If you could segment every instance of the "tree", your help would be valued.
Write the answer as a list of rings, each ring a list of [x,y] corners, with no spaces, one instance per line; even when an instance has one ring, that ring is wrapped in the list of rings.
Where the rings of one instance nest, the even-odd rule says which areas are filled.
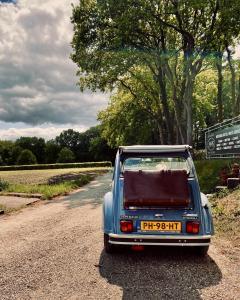
[[[143,107],[138,101],[134,101],[134,96],[126,89],[122,88],[117,90],[119,91],[111,97],[111,100],[107,108],[103,110],[99,113],[98,118],[101,122],[102,127],[101,134],[103,138],[107,140],[109,145],[112,147],[116,147],[120,145],[145,144],[159,144],[158,126],[158,122],[153,118],[151,113],[147,113]],[[161,134],[165,134],[162,131],[160,127]]]
[[[72,150],[73,151],[77,148],[80,143],[81,135],[81,133],[72,129],[67,129],[69,130],[64,130],[60,135],[56,137],[56,143],[61,147],[66,147]]]
[[[79,132],[72,129],[67,129],[69,130],[65,130],[58,136],[57,136],[55,140],[57,145],[61,147],[59,148],[68,148],[73,152],[75,157],[76,157],[77,161],[81,161],[80,160],[79,152],[80,154],[82,151],[82,134]]]
[[[69,148],[65,147],[59,152],[59,153],[57,161],[59,163],[69,163],[74,162],[75,158],[74,154]]]
[[[0,155],[2,159],[1,162],[2,165],[7,165],[11,164],[12,156],[12,150],[14,146],[14,142],[10,141],[0,141]]]
[[[53,140],[51,140],[46,142],[45,157],[45,162],[48,163],[52,164],[56,163],[58,155],[61,149],[59,145]]]
[[[43,138],[33,137],[19,137],[21,138],[17,139],[15,144],[23,149],[27,149],[31,151],[36,157],[38,162],[40,163],[44,163],[45,161],[45,141]]]
[[[132,1],[128,0],[118,1],[108,0],[102,1],[84,0],[77,6],[73,7],[72,21],[74,25],[74,35],[72,43],[73,49],[72,59],[78,66],[79,83],[81,90],[87,89],[107,91],[112,90],[120,85],[129,91],[135,99],[139,101],[139,97],[132,88],[131,79],[136,79],[148,95],[145,103],[150,103],[156,105],[158,126],[160,135],[160,128],[166,128],[167,139],[160,142],[173,143],[177,141],[181,143],[192,143],[193,117],[193,96],[196,78],[199,73],[208,54],[216,50],[216,44],[224,43],[224,39],[219,38],[224,27],[224,33],[230,44],[239,34],[239,13],[240,9],[239,0],[232,1],[230,6],[226,1],[214,0],[207,1],[147,0]],[[146,84],[144,74],[146,68],[154,84],[150,85]]]
[[[35,155],[32,153],[33,152],[27,149],[24,149],[19,156],[17,160],[17,164],[20,165],[28,165],[37,164],[37,160]]]
[[[11,155],[10,164],[13,165],[17,164],[17,161],[19,156],[23,150],[22,147],[19,146],[15,144],[14,145],[11,150]]]
[[[221,51],[219,51],[218,58],[216,61],[216,65],[218,77],[218,86],[217,101],[218,113],[217,111],[218,118],[218,122],[222,122],[223,120],[223,76],[222,72],[223,68],[222,64],[223,56],[223,52]]]

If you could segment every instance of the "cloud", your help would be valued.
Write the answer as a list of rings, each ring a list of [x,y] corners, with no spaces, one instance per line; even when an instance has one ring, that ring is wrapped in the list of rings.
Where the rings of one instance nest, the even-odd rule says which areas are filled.
[[[72,26],[70,22],[71,6],[72,0],[47,0],[43,1],[35,0],[18,0],[17,5],[9,4],[0,4],[0,120],[7,122],[21,122],[34,125],[47,123],[56,124],[74,124],[84,128],[91,126],[96,124],[96,116],[98,111],[106,106],[108,101],[108,95],[100,93],[92,94],[89,90],[82,94],[76,84],[77,80],[76,73],[76,67],[69,57],[71,50],[70,44],[72,36]]]
[[[15,140],[21,136],[33,136],[42,137],[48,140],[55,138],[58,135],[64,130],[66,130],[70,128],[74,129],[75,131],[84,132],[87,128],[87,127],[70,124],[60,125],[62,126],[57,126],[53,124],[47,123],[40,126],[33,126],[31,127],[27,126],[23,123],[18,123],[16,124],[12,123],[5,128],[6,124],[6,123],[1,122],[0,124],[2,128],[1,130],[0,128],[0,134],[1,140]]]

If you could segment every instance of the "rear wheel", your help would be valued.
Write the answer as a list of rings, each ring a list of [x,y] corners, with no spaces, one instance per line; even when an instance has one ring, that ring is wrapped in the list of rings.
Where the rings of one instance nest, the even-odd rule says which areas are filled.
[[[195,250],[195,253],[200,256],[206,256],[209,248],[209,244],[208,246],[197,246]]]
[[[104,248],[106,253],[113,253],[117,250],[116,249],[115,245],[111,244],[110,242],[109,244],[109,235],[104,233]]]

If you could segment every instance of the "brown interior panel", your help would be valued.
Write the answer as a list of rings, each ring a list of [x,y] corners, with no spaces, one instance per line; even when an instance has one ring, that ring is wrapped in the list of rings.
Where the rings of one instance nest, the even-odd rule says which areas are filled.
[[[127,208],[131,206],[140,207],[144,206],[153,207],[163,207],[188,206],[190,202],[190,195],[188,181],[188,176],[186,171],[182,170],[154,171],[124,171],[124,207]]]

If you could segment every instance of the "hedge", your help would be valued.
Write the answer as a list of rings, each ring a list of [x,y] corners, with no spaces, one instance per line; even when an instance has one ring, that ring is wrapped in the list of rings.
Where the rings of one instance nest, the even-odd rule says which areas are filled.
[[[231,165],[236,162],[236,163],[240,163],[239,159],[213,159],[211,160],[204,160],[196,161],[194,162],[196,169],[199,181],[200,187],[202,192],[207,193],[209,193],[214,192],[217,185],[220,185],[220,177],[219,179],[220,172],[224,167],[228,168],[230,174],[231,170]]]
[[[66,163],[48,164],[44,164],[26,165],[22,165],[4,166],[0,166],[0,171],[5,171],[24,170],[35,170],[54,169],[73,168],[80,168],[99,167],[112,167],[112,163],[109,161],[104,161],[102,162],[93,162],[73,163]]]

